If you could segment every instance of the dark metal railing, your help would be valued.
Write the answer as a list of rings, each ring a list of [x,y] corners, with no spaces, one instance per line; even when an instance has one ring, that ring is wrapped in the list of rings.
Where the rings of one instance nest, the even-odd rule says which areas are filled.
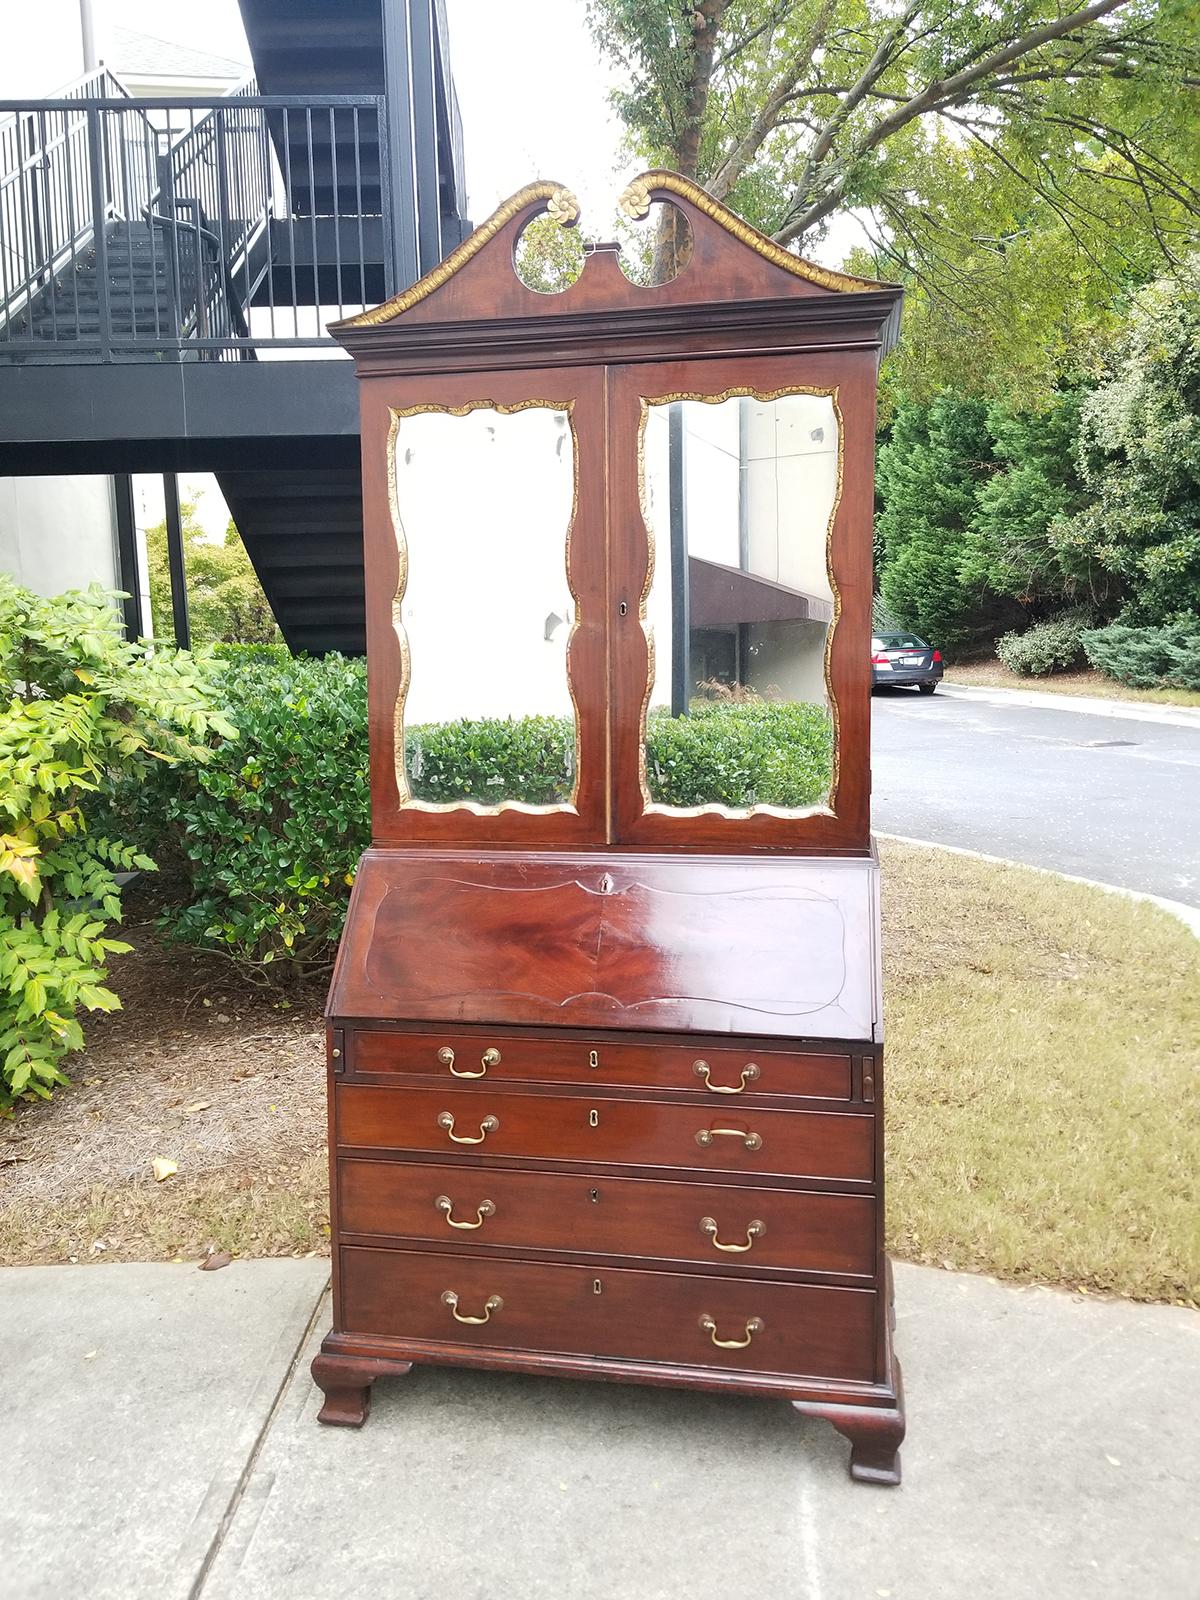
[[[323,323],[361,308],[389,291],[394,277],[384,98],[380,96],[260,96],[250,82],[221,99],[134,100],[103,70],[51,100],[0,103],[0,360],[254,359],[274,349],[329,346]]]

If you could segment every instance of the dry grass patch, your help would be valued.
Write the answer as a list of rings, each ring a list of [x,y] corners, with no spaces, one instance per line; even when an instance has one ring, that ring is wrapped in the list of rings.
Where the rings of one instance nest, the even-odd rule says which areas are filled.
[[[1057,673],[1042,677],[1017,674],[996,659],[991,661],[961,664],[947,668],[946,683],[950,686],[961,684],[965,686],[1030,690],[1135,702],[1191,706],[1200,706],[1200,692],[1182,689],[1141,689],[1118,683],[1093,669]]]
[[[1154,907],[1040,874],[911,846],[883,847],[889,1163],[888,1223],[892,1249],[910,1259],[1151,1299],[1200,1300],[1200,1252],[1196,1182],[1200,1166],[1200,943],[1175,919]]]

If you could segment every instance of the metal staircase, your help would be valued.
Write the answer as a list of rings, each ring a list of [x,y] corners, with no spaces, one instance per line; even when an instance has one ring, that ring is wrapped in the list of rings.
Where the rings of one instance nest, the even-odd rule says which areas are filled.
[[[362,651],[364,632],[356,399],[346,360],[295,360],[334,350],[323,324],[381,300],[432,266],[463,236],[461,132],[445,55],[442,0],[240,0],[258,78],[221,97],[136,99],[104,68],[46,100],[0,102],[0,471],[214,471],[286,640],[296,649]]]

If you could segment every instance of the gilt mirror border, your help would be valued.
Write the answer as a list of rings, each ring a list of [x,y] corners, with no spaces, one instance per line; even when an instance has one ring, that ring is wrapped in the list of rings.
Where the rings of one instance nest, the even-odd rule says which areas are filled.
[[[636,602],[618,623],[614,657],[614,707],[615,837],[620,843],[647,848],[838,850],[861,852],[869,846],[869,750],[875,358],[873,352],[823,352],[803,355],[706,358],[610,370],[610,480],[614,519],[640,532],[615,554],[613,581]],[[653,801],[648,790],[645,762],[646,721],[654,677],[651,645],[647,637],[646,606],[653,577],[652,538],[645,501],[644,426],[650,406],[689,398],[715,404],[728,397],[771,399],[788,395],[829,396],[838,426],[837,492],[825,526],[825,551],[834,611],[825,642],[824,677],[833,735],[832,775],[826,803],[792,810],[770,805],[736,808],[713,803],[679,809]]]
[[[571,649],[580,624],[581,601],[572,576],[572,541],[579,508],[579,454],[573,399],[559,400],[536,397],[504,403],[486,397],[454,406],[426,402],[391,408],[386,448],[389,510],[397,555],[397,584],[392,600],[392,626],[398,645],[399,675],[393,717],[393,756],[398,803],[404,810],[446,815],[462,809],[478,817],[494,817],[508,810],[536,816],[564,813],[577,816],[581,774],[580,709],[572,678]],[[573,608],[565,650],[566,685],[573,711],[573,753],[571,794],[567,801],[541,805],[509,798],[490,806],[468,798],[437,802],[414,797],[407,769],[406,710],[411,684],[411,658],[404,614],[409,579],[410,547],[398,490],[396,451],[403,421],[419,416],[467,417],[483,410],[502,416],[518,415],[534,409],[565,416],[572,443],[571,469],[572,477],[571,503],[563,536],[563,569]]]
[[[368,697],[372,755],[371,778],[375,839],[380,842],[590,843],[604,834],[607,739],[603,716],[605,649],[603,634],[603,381],[599,373],[554,368],[512,373],[397,381],[363,387],[364,550],[367,598]],[[444,802],[413,798],[405,769],[404,715],[412,671],[403,614],[409,577],[403,506],[399,502],[393,450],[404,418],[425,415],[466,416],[487,408],[506,416],[537,409],[565,414],[572,445],[571,513],[563,529],[564,574],[574,608],[566,650],[567,686],[575,721],[573,790],[568,801],[541,805],[513,799],[489,806],[467,798]]]
[[[754,385],[736,384],[715,392],[705,389],[641,396],[637,438],[637,453],[640,514],[647,547],[646,574],[639,599],[639,616],[646,639],[647,667],[639,730],[639,775],[644,815],[694,818],[712,816],[740,822],[762,815],[797,822],[819,815],[834,816],[839,767],[839,716],[830,675],[832,645],[840,617],[840,593],[832,561],[833,533],[842,494],[844,474],[844,423],[838,399],[838,386],[820,387],[792,382],[779,389],[766,390]],[[823,800],[804,807],[784,807],[765,802],[742,807],[712,801],[681,807],[654,801],[650,791],[646,752],[651,697],[656,678],[656,651],[648,610],[649,602],[660,560],[649,505],[646,442],[650,413],[655,408],[688,402],[716,407],[732,399],[747,399],[766,404],[799,396],[829,399],[837,430],[836,474],[830,509],[824,520],[822,543],[825,570],[832,595],[832,617],[827,627],[822,652],[822,675],[831,727],[830,778]]]

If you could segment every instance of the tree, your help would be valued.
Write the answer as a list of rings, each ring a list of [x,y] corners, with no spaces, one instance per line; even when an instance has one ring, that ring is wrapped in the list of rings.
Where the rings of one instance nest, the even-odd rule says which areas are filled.
[[[1178,276],[1149,285],[1137,295],[1126,331],[1115,349],[1108,379],[1085,399],[1080,418],[1079,464],[1088,503],[1073,516],[1058,518],[1051,534],[1071,560],[1093,564],[1106,575],[1121,599],[1120,622],[1153,626],[1200,614],[1200,260],[1197,256]]]
[[[986,403],[978,398],[945,393],[928,406],[900,406],[888,442],[879,449],[877,480],[883,508],[877,520],[877,539],[882,566],[881,591],[886,607],[900,622],[950,652],[968,647],[982,635],[995,636],[1016,608],[981,606],[983,586],[978,577],[967,575],[967,558],[980,489],[993,471],[993,450]]]
[[[1114,280],[1139,281],[1187,251],[1200,209],[1200,155],[1193,131],[1200,69],[1200,17],[1188,0],[1104,0],[1082,7],[1004,0],[982,7],[937,0],[588,0],[597,43],[620,67],[626,82],[614,97],[638,156],[693,177],[779,242],[811,249],[836,213],[853,210],[867,229],[871,270],[903,280],[939,308],[957,311],[956,339],[979,343],[981,322],[998,332],[1006,324],[1027,341],[1046,330],[1053,345],[1058,308],[1073,305],[1072,270],[1095,274],[1110,298]],[[1012,318],[1011,265],[1015,256],[1020,284],[1048,302],[1041,316]],[[1065,270],[1046,274],[1047,247]],[[948,363],[933,382],[947,382],[954,368]]]
[[[181,507],[181,515],[191,630],[194,643],[268,643],[281,641],[279,629],[234,523],[230,521],[220,545],[209,539],[195,517],[195,506],[185,502]],[[165,521],[146,531],[151,603],[156,638],[173,638],[172,605]]]

